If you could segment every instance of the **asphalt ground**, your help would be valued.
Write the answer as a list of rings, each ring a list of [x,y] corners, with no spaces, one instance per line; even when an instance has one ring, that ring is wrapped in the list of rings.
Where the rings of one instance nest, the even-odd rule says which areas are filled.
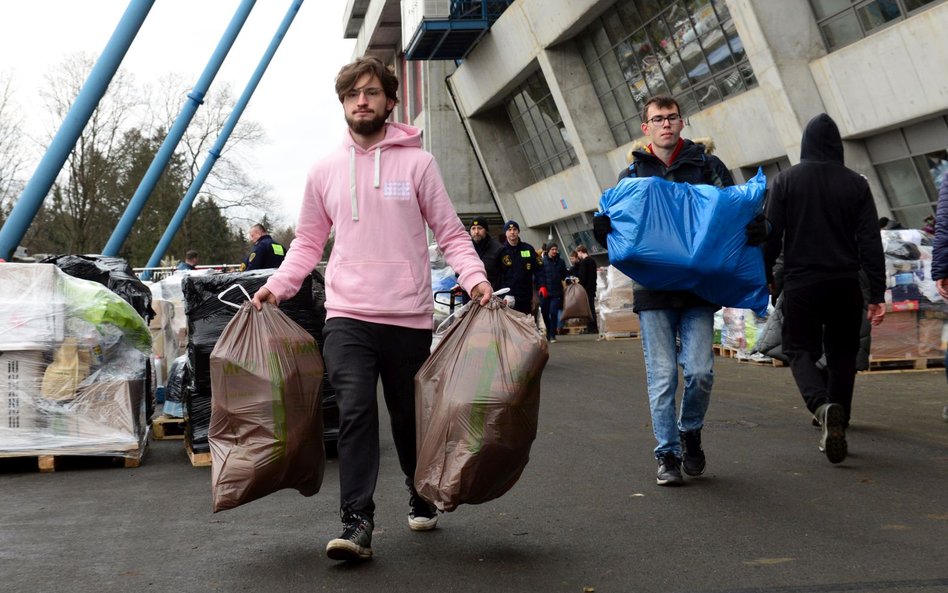
[[[442,515],[436,531],[415,534],[406,527],[407,495],[385,422],[372,561],[353,565],[333,562],[323,555],[326,542],[339,534],[337,464],[329,463],[321,492],[309,499],[287,490],[232,510],[212,514],[209,468],[192,467],[180,441],[152,441],[140,468],[80,466],[40,475],[28,464],[0,466],[0,590],[5,593],[320,591],[397,592],[458,592],[521,591],[691,593],[873,593],[948,592],[948,424],[941,419],[948,391],[944,371],[859,375],[846,462],[833,466],[817,450],[819,431],[812,426],[788,370],[716,358],[714,392],[703,435],[709,465],[706,475],[678,488],[657,487],[640,341],[634,340],[595,341],[591,336],[564,336],[551,346],[551,358],[543,375],[539,431],[530,462],[518,484],[502,498]]]

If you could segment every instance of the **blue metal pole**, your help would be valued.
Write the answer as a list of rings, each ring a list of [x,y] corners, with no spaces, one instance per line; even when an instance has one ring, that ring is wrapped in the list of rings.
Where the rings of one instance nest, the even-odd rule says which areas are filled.
[[[158,267],[171,242],[181,226],[206,178],[220,156],[225,145],[253,94],[300,8],[304,0],[294,0],[235,106],[225,123],[214,145],[209,151],[208,156],[188,190],[147,264],[148,269]],[[152,271],[146,270],[141,276],[143,280],[150,280]]]
[[[103,255],[116,256],[126,239],[172,156],[174,151],[196,112],[228,53],[254,5],[256,0],[243,0],[193,90],[187,95],[188,99],[182,109],[135,192],[120,220],[103,250]]]
[[[0,258],[9,260],[30,226],[70,153],[99,102],[153,5],[155,0],[131,0],[129,5],[79,93],[33,175],[25,187],[0,232]]]

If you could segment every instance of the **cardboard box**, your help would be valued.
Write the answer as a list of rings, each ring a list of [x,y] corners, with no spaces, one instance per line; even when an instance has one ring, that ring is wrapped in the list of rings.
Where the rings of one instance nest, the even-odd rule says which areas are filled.
[[[24,432],[33,431],[38,423],[37,399],[40,393],[44,373],[46,366],[44,353],[37,351],[18,351],[14,352],[0,352],[0,451],[12,439],[17,438]]]
[[[872,327],[870,354],[870,359],[919,358],[919,337],[916,311],[894,311],[886,314],[884,322],[877,326]]]
[[[53,264],[27,264],[7,263],[0,266],[0,351],[21,350],[42,350],[61,342],[64,336],[66,306],[62,292],[61,273]]]

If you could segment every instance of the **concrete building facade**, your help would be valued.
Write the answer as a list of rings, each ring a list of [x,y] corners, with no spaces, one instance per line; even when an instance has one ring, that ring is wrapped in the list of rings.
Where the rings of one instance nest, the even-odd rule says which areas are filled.
[[[939,185],[948,177],[948,50],[948,2],[937,0],[518,0],[512,3],[462,62],[424,62],[420,67],[423,92],[422,128],[448,179],[456,178],[461,188],[450,188],[461,212],[496,205],[502,217],[519,219],[526,240],[538,244],[551,237],[568,249],[581,242],[598,251],[591,235],[591,216],[603,190],[613,185],[632,147],[641,139],[639,110],[647,96],[670,93],[682,104],[685,137],[712,139],[716,153],[741,182],[762,167],[769,176],[798,162],[802,130],[812,116],[825,111],[837,122],[844,140],[847,165],[868,178],[880,214],[917,228],[933,213]],[[357,53],[372,49],[370,39],[387,25],[380,19],[371,28],[368,16],[363,21]],[[400,44],[396,39],[384,51],[388,62],[398,64]],[[399,2],[370,1],[381,10]]]

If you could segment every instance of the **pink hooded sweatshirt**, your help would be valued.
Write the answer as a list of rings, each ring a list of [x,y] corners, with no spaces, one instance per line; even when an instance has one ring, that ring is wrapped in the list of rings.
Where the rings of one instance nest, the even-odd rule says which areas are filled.
[[[449,198],[433,156],[421,148],[421,130],[398,123],[386,123],[384,139],[366,150],[355,143],[347,129],[342,147],[312,167],[308,177],[294,240],[283,263],[264,285],[280,302],[293,296],[320,259],[331,229],[335,228],[335,241],[326,272],[326,298],[327,318],[346,317],[364,321],[422,329],[432,329],[433,302],[426,225],[431,228],[448,264],[459,274],[458,283],[469,293],[475,285],[486,280],[485,269]]]

